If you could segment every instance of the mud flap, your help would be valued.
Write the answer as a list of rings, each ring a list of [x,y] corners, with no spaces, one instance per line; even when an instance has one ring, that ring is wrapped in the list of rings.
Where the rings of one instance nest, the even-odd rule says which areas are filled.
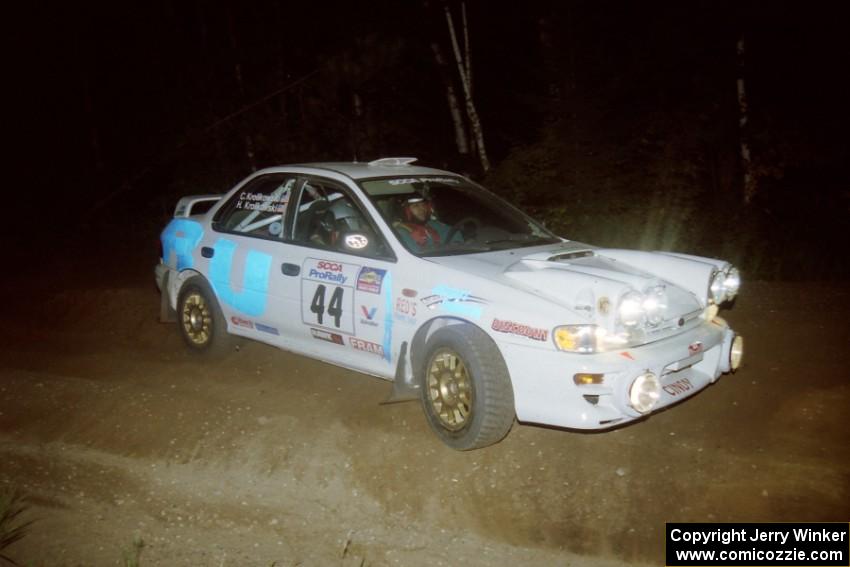
[[[163,278],[161,291],[160,294],[160,306],[159,321],[163,323],[173,323],[177,321],[176,312],[171,306],[168,298],[169,280],[170,273],[166,272]]]
[[[399,358],[392,389],[389,396],[380,404],[387,404],[400,402],[417,400],[420,396],[420,386],[416,382],[412,372],[409,381],[405,371],[407,364],[407,342],[403,342],[400,349]]]

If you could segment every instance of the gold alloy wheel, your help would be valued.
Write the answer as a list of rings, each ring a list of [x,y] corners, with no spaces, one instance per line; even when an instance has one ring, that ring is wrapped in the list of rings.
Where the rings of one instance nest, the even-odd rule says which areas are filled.
[[[212,315],[208,304],[204,296],[196,291],[192,291],[185,299],[182,310],[182,324],[187,337],[196,345],[202,346],[209,342],[212,332]]]
[[[472,409],[473,395],[470,376],[465,365],[460,357],[452,351],[444,348],[440,350],[432,357],[427,376],[428,399],[442,426],[451,431],[457,431],[461,429],[468,423]]]

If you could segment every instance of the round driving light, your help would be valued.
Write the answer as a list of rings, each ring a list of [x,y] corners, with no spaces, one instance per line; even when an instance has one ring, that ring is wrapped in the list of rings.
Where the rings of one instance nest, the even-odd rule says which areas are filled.
[[[731,267],[727,270],[723,285],[726,295],[726,300],[731,300],[736,296],[740,288],[741,281],[740,274],[737,268]]]
[[[712,301],[716,304],[720,304],[724,302],[726,298],[726,293],[724,285],[726,278],[726,273],[718,271],[712,275],[709,287],[709,294]]]
[[[729,361],[730,367],[733,372],[739,368],[742,361],[744,346],[744,341],[742,335],[736,335],[732,342],[730,350]]]
[[[644,297],[636,291],[630,291],[622,297],[619,307],[619,319],[623,326],[632,328],[637,326],[642,322],[644,315],[644,311],[643,307]]]
[[[641,413],[646,413],[652,410],[660,397],[661,387],[660,383],[656,375],[651,372],[646,372],[635,379],[629,390],[629,400],[632,407],[637,411]]]

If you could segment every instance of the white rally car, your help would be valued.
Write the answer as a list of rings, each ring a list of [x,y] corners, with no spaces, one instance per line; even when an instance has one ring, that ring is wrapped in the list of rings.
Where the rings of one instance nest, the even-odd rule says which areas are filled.
[[[498,197],[458,174],[412,165],[413,158],[387,158],[368,163],[324,163],[267,168],[253,174],[224,195],[204,195],[182,198],[161,237],[162,258],[154,273],[161,293],[161,318],[175,320],[189,348],[204,353],[227,353],[235,334],[393,381],[391,400],[421,399],[429,424],[445,443],[457,449],[479,448],[503,439],[516,420],[577,429],[604,429],[624,424],[687,398],[740,365],[744,341],[717,315],[719,306],[735,297],[740,284],[739,272],[725,261],[670,253],[604,249],[558,237]]]

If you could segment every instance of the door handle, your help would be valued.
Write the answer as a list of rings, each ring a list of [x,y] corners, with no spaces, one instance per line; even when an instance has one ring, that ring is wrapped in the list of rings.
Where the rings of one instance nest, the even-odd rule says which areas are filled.
[[[289,263],[282,263],[281,270],[284,275],[291,276],[295,276],[299,275],[300,271],[300,267],[298,265]]]

